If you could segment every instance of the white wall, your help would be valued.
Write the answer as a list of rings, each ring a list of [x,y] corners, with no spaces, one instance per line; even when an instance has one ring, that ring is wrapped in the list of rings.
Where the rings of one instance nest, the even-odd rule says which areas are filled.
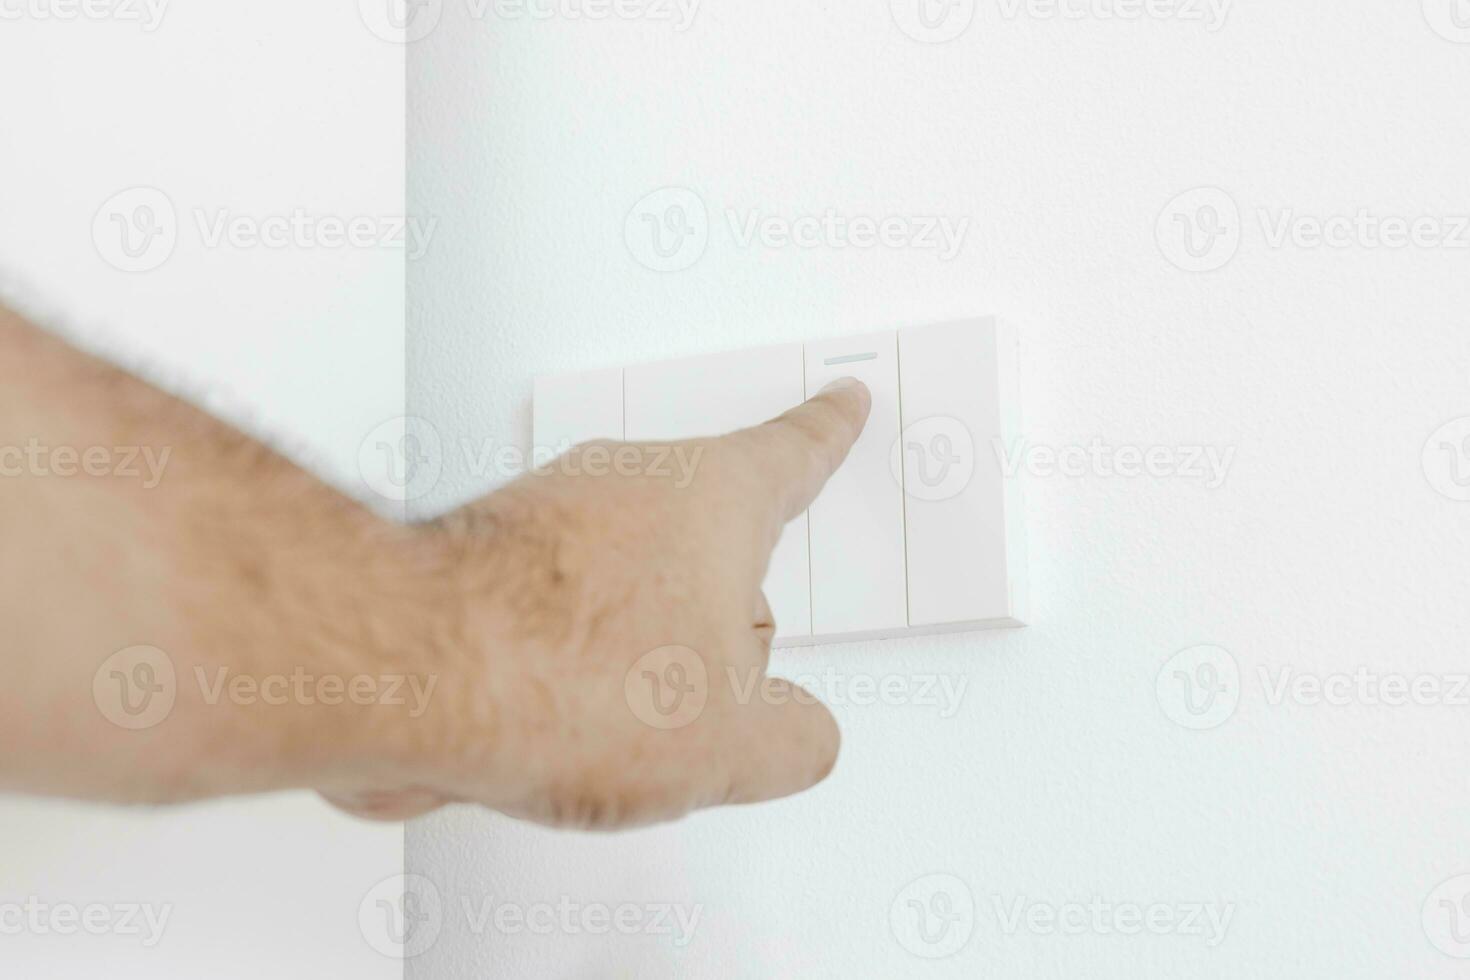
[[[402,414],[404,399],[404,250],[391,248],[324,248],[320,239],[278,248],[209,243],[195,217],[258,220],[301,210],[313,219],[403,214],[403,49],[372,34],[352,4],[157,4],[145,23],[125,18],[150,9],[134,3],[86,5],[102,18],[60,19],[78,4],[0,4],[0,300],[129,364],[283,447],[347,490],[360,493],[359,446],[381,421]],[[308,793],[158,812],[118,810],[14,799],[0,800],[0,975],[20,977],[399,977],[401,965],[372,948],[359,925],[358,910],[379,882],[401,872],[402,831],[341,817]],[[93,218],[113,200],[120,215],[159,197],[113,198],[140,184],[163,194],[172,213],[153,211],[177,235],[173,251],[142,252],[143,271],[125,271],[120,236],[107,220],[94,239]],[[94,905],[147,907],[166,917],[161,938],[129,931],[144,920],[115,916],[103,936],[61,935],[68,914]],[[44,908],[39,929],[15,917],[28,906]]]
[[[1460,976],[1465,964],[1451,957],[1441,881],[1470,872],[1466,707],[1274,703],[1260,673],[1449,675],[1465,671],[1470,504],[1455,500],[1449,452],[1436,449],[1427,479],[1420,452],[1440,425],[1470,415],[1470,288],[1465,248],[1272,247],[1259,213],[1450,217],[1469,213],[1463,95],[1470,82],[1470,45],[1451,41],[1450,3],[1236,3],[1223,22],[1046,18],[1006,0],[981,0],[970,28],[944,45],[912,40],[912,5],[705,1],[685,32],[659,21],[471,16],[465,0],[448,0],[437,29],[410,50],[410,201],[444,219],[440,246],[411,286],[410,404],[448,443],[448,467],[425,511],[480,493],[500,478],[466,464],[462,444],[526,443],[533,374],[997,312],[1024,330],[1026,424],[1032,446],[1209,446],[1235,455],[1221,487],[1193,478],[1027,477],[1034,625],[1026,631],[784,652],[775,670],[837,679],[939,676],[967,686],[952,718],[924,704],[836,705],[846,741],[837,771],[821,789],[788,802],[702,815],[676,826],[605,838],[547,832],[467,809],[410,828],[409,868],[434,883],[445,910],[438,940],[408,967],[409,977],[1282,977]],[[726,212],[792,217],[832,210],[847,216],[946,216],[971,222],[953,260],[919,249],[741,246]],[[995,909],[1094,901],[1233,909],[1223,943],[1192,935],[1052,935],[1024,925],[1008,933]],[[486,899],[491,905],[686,903],[702,907],[693,939],[471,928]],[[625,243],[625,219],[642,197],[664,186],[692,189],[707,209],[708,249],[684,272],[651,272],[647,238]],[[1166,204],[1194,187],[1221,187],[1240,211],[1238,252],[1217,271],[1192,273]],[[1201,643],[1224,647],[1240,671],[1213,730],[1193,732],[1167,660]],[[939,886],[958,910],[945,942],[973,933],[958,953],[918,940],[909,900],[928,901]],[[1205,264],[1230,254],[1224,236]]]

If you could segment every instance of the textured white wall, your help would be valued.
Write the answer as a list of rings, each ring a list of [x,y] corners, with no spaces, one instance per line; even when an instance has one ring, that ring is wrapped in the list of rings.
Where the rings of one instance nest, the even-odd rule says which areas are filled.
[[[252,222],[301,210],[313,220],[403,214],[403,48],[375,37],[352,4],[301,5],[282,0],[244,4],[126,3],[0,3],[0,300],[109,354],[282,446],[348,490],[360,490],[359,445],[381,421],[402,414],[404,399],[404,249],[320,247],[330,240],[293,239],[286,247],[208,244],[195,214]],[[401,966],[369,945],[378,923],[358,924],[363,902],[376,914],[374,887],[401,872],[402,829],[356,822],[303,793],[156,812],[0,798],[0,976],[29,978],[296,977],[398,978]],[[173,211],[151,214],[176,230],[174,250],[141,253],[139,271],[122,271],[121,238],[108,222],[94,239],[93,216],[108,206],[127,219],[133,206],[159,200],[113,197],[141,184],[165,195]],[[123,907],[149,908],[164,918],[160,935]],[[95,906],[110,910],[98,926],[67,919]]]
[[[1470,909],[1450,917],[1470,869],[1469,705],[1390,706],[1353,692],[1342,707],[1271,699],[1282,669],[1313,676],[1358,670],[1447,680],[1467,670],[1470,504],[1453,498],[1470,466],[1470,445],[1420,454],[1439,426],[1470,415],[1470,242],[1453,217],[1470,213],[1464,104],[1470,56],[1449,2],[1230,4],[1223,22],[1099,17],[1111,4],[1069,4],[1082,18],[1044,17],[1047,7],[981,0],[967,29],[944,44],[923,43],[914,5],[705,1],[686,31],[653,19],[535,19],[449,0],[437,29],[410,50],[410,201],[444,221],[436,254],[411,272],[410,404],[446,441],[448,466],[425,512],[483,492],[501,476],[472,466],[461,449],[527,442],[532,375],[998,311],[1023,330],[1025,423],[1032,446],[1207,447],[1235,453],[1222,486],[1193,477],[1027,476],[1034,627],[1024,631],[784,652],[774,664],[782,675],[817,674],[828,693],[852,678],[944,678],[966,687],[953,715],[921,703],[836,705],[846,742],[834,777],[802,798],[610,838],[552,833],[463,809],[410,828],[409,867],[436,887],[444,914],[437,940],[408,967],[410,977],[1287,977],[1461,976],[1452,927],[1470,940]],[[844,216],[945,216],[970,223],[957,256],[910,248],[743,246],[727,214],[792,218],[832,210]],[[529,912],[541,903],[572,908],[660,903],[701,907],[691,942],[649,929],[628,936],[474,923],[503,904]],[[1288,209],[1297,216],[1439,217],[1453,240],[1438,247],[1272,245],[1273,224]],[[1077,936],[1047,932],[1045,909],[1094,901],[1187,917],[1193,904],[1231,912],[1222,943],[1194,934],[1104,934],[1088,922]],[[658,273],[634,206],[666,186],[692,190],[707,213],[705,250],[688,269]],[[1170,658],[1203,643],[1229,651],[1204,664],[1239,669],[1210,714],[1190,715]],[[1233,233],[1183,249],[1173,212]],[[937,915],[951,899],[950,931],[917,934],[912,900]],[[1041,918],[1008,930],[1016,902]],[[947,9],[957,30],[972,2]],[[1223,724],[1194,732],[1171,718]]]

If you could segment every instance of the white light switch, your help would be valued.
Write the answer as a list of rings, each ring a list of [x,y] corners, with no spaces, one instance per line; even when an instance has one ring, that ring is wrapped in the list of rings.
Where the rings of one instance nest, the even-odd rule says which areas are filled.
[[[671,362],[537,379],[534,412],[537,446],[594,439],[665,440],[718,434],[767,420],[792,407],[832,380],[851,375],[865,381],[874,398],[868,426],[809,512],[789,524],[773,556],[765,586],[778,622],[777,646],[922,633],[1024,625],[1025,553],[1018,486],[1002,470],[995,446],[1012,446],[1019,433],[1016,342],[1013,333],[992,317],[849,338],[725,353]]]
[[[1005,476],[998,447],[1010,451],[1019,424],[1015,414],[1016,341],[1005,327],[978,331],[972,323],[963,322],[901,332],[900,353],[904,377],[903,414],[904,437],[893,453],[901,457],[906,519],[909,621],[915,627],[967,620],[1001,620],[1016,616],[1024,600],[1022,576],[1011,574],[1024,566],[1023,541],[1016,519],[1020,506],[1018,484]]]
[[[664,441],[720,434],[775,417],[804,400],[802,345],[786,345],[627,368],[624,373],[626,439],[633,441]],[[763,589],[784,635],[810,636],[812,627],[806,515],[801,515],[787,526],[772,555]]]
[[[810,529],[812,613],[814,632],[820,635],[874,632],[907,623],[903,487],[890,470],[889,456],[900,430],[899,381],[896,334],[892,332],[807,345],[805,353],[808,390],[815,393],[828,383],[850,375],[866,383],[873,400],[868,423],[846,459],[809,510]]]

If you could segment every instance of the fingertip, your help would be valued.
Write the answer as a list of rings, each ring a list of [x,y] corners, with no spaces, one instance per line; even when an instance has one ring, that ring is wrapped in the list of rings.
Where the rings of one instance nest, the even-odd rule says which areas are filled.
[[[767,499],[775,506],[772,513],[781,527],[807,509],[861,436],[871,411],[872,397],[866,385],[854,377],[844,377],[824,387],[817,394],[779,416],[760,425],[731,434],[728,438],[756,459],[770,492]]]
[[[829,399],[843,414],[854,422],[856,430],[860,432],[864,426],[871,411],[872,403],[871,392],[865,383],[855,377],[847,376],[831,382],[820,389],[815,397]]]

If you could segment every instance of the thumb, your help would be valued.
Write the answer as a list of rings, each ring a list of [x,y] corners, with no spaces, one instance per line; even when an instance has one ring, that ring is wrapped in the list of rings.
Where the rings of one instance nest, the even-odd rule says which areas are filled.
[[[839,728],[830,710],[805,689],[781,679],[771,678],[763,680],[757,700],[738,714],[730,773],[730,803],[750,803],[782,798],[805,790],[824,780],[836,764],[841,738]]]

